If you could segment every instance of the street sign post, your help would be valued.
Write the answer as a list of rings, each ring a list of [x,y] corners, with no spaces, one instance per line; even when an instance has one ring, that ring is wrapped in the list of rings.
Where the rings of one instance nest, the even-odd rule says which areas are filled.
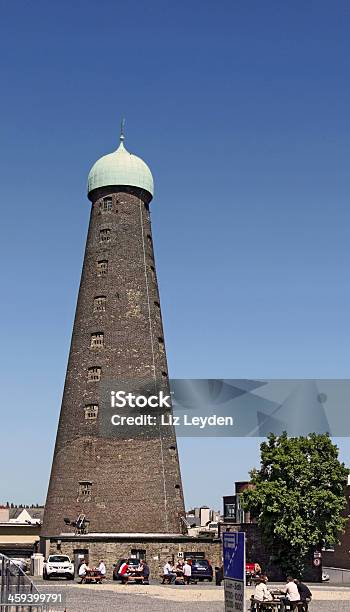
[[[223,532],[223,539],[224,575],[225,601],[225,612],[244,612],[246,608],[245,603],[245,532]]]

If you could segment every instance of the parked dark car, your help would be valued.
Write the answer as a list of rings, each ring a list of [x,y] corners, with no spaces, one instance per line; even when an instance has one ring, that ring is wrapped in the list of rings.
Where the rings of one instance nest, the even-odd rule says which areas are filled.
[[[205,559],[192,559],[192,572],[191,577],[197,580],[202,581],[207,580],[212,583],[213,577],[213,569],[209,561]]]
[[[120,559],[113,567],[113,580],[121,580],[121,577],[119,573],[118,573],[122,563],[126,561],[131,569],[136,570],[139,565],[140,561],[139,559],[135,558],[131,558],[127,559]]]

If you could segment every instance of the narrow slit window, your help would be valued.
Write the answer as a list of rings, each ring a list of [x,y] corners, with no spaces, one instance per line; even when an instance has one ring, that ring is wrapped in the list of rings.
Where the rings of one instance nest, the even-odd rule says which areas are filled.
[[[91,348],[103,348],[104,346],[104,336],[103,332],[99,332],[91,334],[90,347]]]
[[[165,351],[164,339],[161,337],[159,337],[158,340],[159,351],[162,353],[166,352]]]
[[[100,381],[101,377],[101,367],[90,367],[88,370],[88,382],[93,382]]]
[[[85,419],[88,420],[96,420],[98,415],[98,408],[99,408],[98,404],[87,404],[85,407]]]
[[[98,276],[107,276],[108,270],[108,260],[99,260],[97,264],[97,268]]]
[[[83,482],[79,482],[79,497],[84,499],[88,499],[91,497],[92,489],[92,483],[88,481],[81,481]]]
[[[100,208],[101,212],[111,212],[112,208],[112,198],[108,197],[103,199],[100,205]]]
[[[111,229],[107,228],[103,228],[102,230],[101,228],[99,235],[99,239],[101,243],[106,243],[111,241]]]
[[[106,309],[106,296],[96,296],[94,299],[94,312],[104,312]]]

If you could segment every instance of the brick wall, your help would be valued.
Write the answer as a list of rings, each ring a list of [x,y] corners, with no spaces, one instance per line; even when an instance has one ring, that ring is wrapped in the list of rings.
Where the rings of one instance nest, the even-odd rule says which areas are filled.
[[[334,551],[325,551],[323,554],[323,563],[325,566],[339,568],[350,569],[350,521],[348,521],[345,532],[339,536],[340,544],[334,546]],[[344,512],[344,516],[350,516],[350,486],[347,486],[345,494],[347,504]]]
[[[104,188],[93,193],[91,214],[58,430],[42,531],[44,535],[59,534],[65,530],[64,517],[75,518],[83,511],[90,520],[90,532],[145,532],[180,533],[184,504],[175,432],[170,428],[148,439],[116,439],[103,437],[100,432],[99,421],[103,416],[100,411],[96,420],[85,420],[85,404],[101,404],[101,384],[87,381],[88,367],[101,367],[101,379],[127,379],[148,380],[155,375],[168,388],[167,360],[164,348],[158,339],[164,337],[160,310],[147,195],[131,188]],[[104,347],[96,349],[90,347],[91,333],[104,332]],[[79,493],[79,484],[82,480],[92,482],[91,496],[85,500]],[[98,296],[106,296],[106,311],[94,311],[94,299]],[[101,212],[102,199],[107,196],[112,197],[112,210],[107,212]],[[108,261],[108,274],[98,276],[98,263],[101,259]],[[109,229],[110,242],[101,241],[100,230]]]

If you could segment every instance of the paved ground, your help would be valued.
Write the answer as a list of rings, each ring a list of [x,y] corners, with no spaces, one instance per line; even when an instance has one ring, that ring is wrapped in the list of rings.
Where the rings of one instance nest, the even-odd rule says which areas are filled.
[[[110,582],[103,585],[80,585],[76,583],[61,581],[44,582],[40,579],[35,579],[38,589],[43,592],[60,592],[66,596],[66,606],[67,612],[111,612],[117,610],[125,612],[178,612],[223,612],[224,608],[223,588],[216,587],[207,583],[188,586],[174,586],[162,585],[154,583],[148,586],[130,584],[126,585]],[[350,612],[350,587],[333,587],[329,585],[310,586],[314,596],[309,608],[310,612]],[[248,599],[253,591],[248,587],[247,592]]]

